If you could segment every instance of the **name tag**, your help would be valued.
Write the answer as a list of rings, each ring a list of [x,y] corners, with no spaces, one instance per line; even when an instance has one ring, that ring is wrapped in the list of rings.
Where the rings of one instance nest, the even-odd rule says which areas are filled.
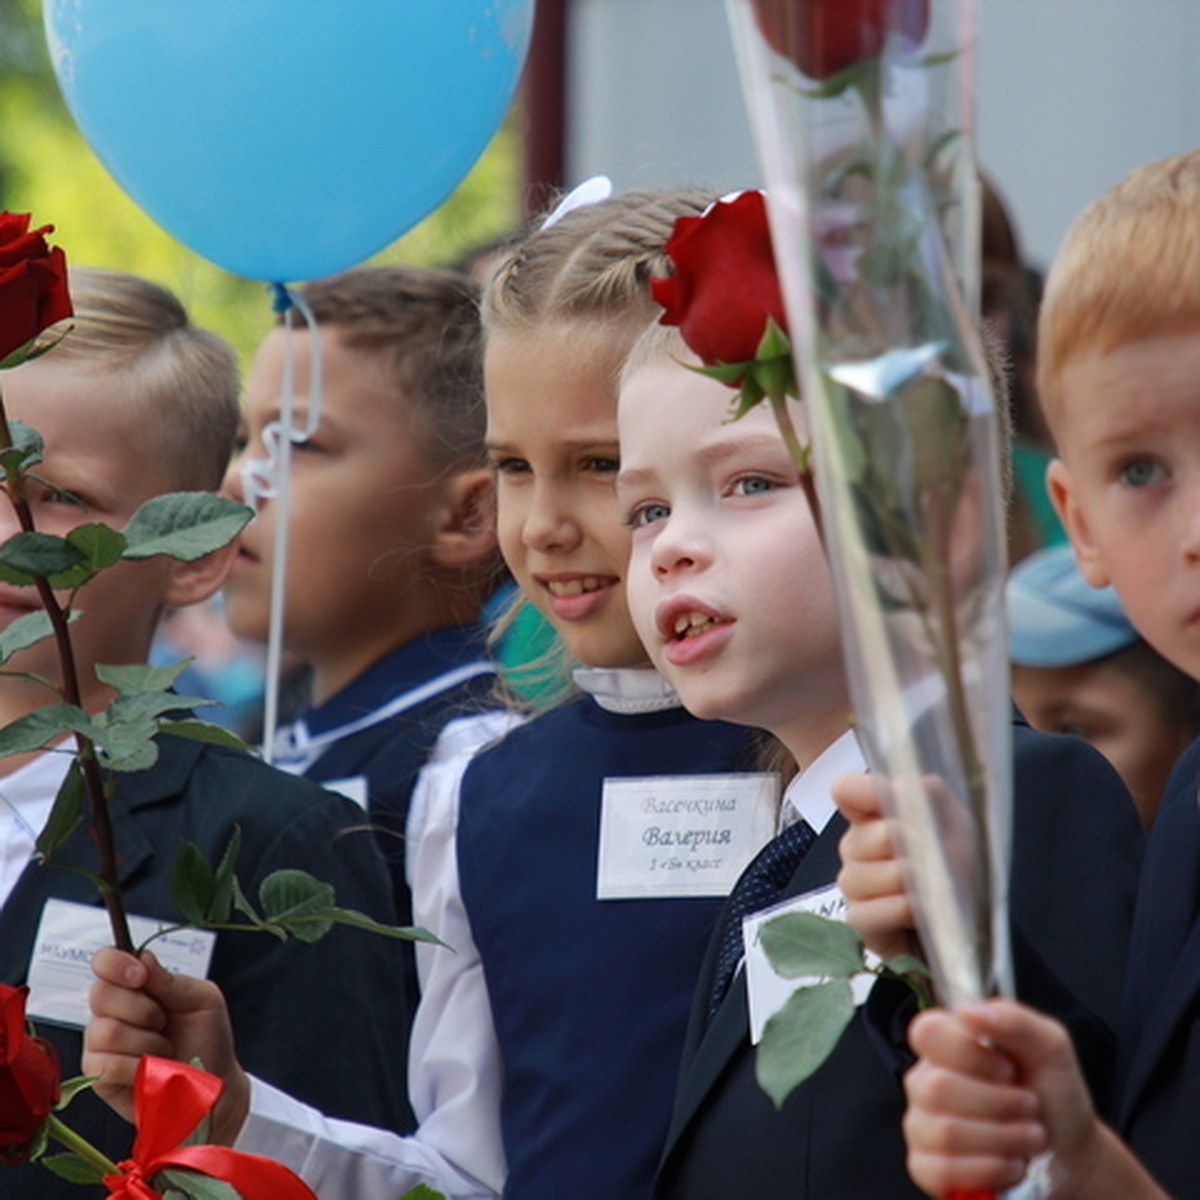
[[[354,802],[365,812],[368,802],[367,778],[363,775],[341,778],[333,780],[322,781],[321,786],[328,790],[342,795]]]
[[[745,967],[751,1040],[756,1046],[761,1040],[765,1026],[770,1017],[780,1010],[797,989],[821,982],[821,977],[786,978],[776,973],[762,946],[760,930],[765,922],[787,913],[808,912],[833,920],[845,921],[846,900],[835,884],[782,902],[772,907],[743,918],[743,937],[746,950]],[[856,1006],[864,1003],[874,981],[874,975],[865,971],[851,980]],[[868,952],[867,962],[878,962],[877,958]]]
[[[88,996],[94,977],[89,965],[96,950],[112,945],[112,933],[106,910],[52,898],[45,904],[36,937],[28,979],[30,990],[26,1011],[30,1017],[82,1029],[90,1019]],[[153,942],[150,948],[167,971],[206,977],[217,935],[213,931],[187,929],[171,932]],[[171,923],[162,920],[130,915],[128,919],[133,941],[139,944]]]
[[[597,880],[597,899],[692,897],[726,896],[746,865],[773,834],[778,806],[779,780],[775,773],[733,773],[711,775],[611,778],[604,780]]]

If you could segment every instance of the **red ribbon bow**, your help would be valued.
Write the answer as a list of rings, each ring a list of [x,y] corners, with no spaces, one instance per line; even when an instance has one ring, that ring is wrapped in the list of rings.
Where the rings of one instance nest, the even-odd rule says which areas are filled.
[[[134,1110],[137,1132],[131,1158],[119,1164],[119,1173],[103,1177],[110,1194],[120,1200],[162,1200],[147,1180],[163,1168],[180,1167],[228,1182],[244,1200],[318,1200],[314,1192],[290,1170],[274,1160],[220,1146],[208,1145],[179,1146],[214,1106],[223,1085],[216,1077],[191,1065],[147,1055],[140,1060],[135,1081]]]

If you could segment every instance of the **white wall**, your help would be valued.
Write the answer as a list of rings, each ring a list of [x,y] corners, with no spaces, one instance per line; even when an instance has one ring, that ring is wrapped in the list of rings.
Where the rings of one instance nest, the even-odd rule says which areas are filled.
[[[1009,203],[1031,261],[1048,264],[1072,216],[1088,201],[1136,164],[1200,145],[1200,0],[982,0],[977,103],[980,159]],[[758,180],[724,13],[724,0],[571,0],[571,25],[568,171],[573,181],[598,172],[610,173],[621,187],[697,182],[729,188]]]

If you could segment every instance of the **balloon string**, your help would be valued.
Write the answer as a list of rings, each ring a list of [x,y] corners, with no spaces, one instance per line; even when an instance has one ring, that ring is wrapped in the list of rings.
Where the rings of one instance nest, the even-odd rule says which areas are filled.
[[[265,457],[247,460],[241,471],[246,502],[256,509],[262,499],[275,499],[276,515],[271,571],[270,604],[265,674],[262,755],[267,764],[274,760],[282,661],[290,508],[291,445],[307,443],[319,427],[322,384],[321,352],[316,321],[305,299],[280,284],[274,285],[276,311],[282,311],[285,348],[279,419],[269,423],[262,433]],[[294,419],[295,366],[294,343],[294,310],[299,310],[309,331],[309,394],[304,426],[297,429]]]

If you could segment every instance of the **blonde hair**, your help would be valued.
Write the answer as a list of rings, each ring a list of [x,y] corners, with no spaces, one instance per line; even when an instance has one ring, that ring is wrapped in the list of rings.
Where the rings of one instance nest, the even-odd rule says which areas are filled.
[[[57,326],[42,337],[43,346],[68,329],[51,351],[53,360],[91,365],[126,376],[128,393],[174,482],[182,489],[209,490],[219,487],[234,447],[239,414],[239,371],[233,350],[220,338],[191,324],[181,303],[168,289],[123,272],[72,266],[68,279],[74,313],[69,325]]]
[[[667,192],[629,192],[569,212],[547,228],[536,227],[500,258],[484,290],[482,312],[485,336],[499,331],[519,333],[564,326],[599,332],[610,339],[614,331],[627,331],[628,346],[659,311],[648,290],[651,278],[669,274],[670,263],[663,248],[679,217],[700,214],[714,197],[701,189],[681,189]]]
[[[1062,412],[1062,374],[1071,361],[1085,351],[1107,353],[1131,341],[1200,325],[1200,150],[1139,167],[1086,208],[1071,226],[1048,277],[1038,330],[1038,389],[1052,431]]]

